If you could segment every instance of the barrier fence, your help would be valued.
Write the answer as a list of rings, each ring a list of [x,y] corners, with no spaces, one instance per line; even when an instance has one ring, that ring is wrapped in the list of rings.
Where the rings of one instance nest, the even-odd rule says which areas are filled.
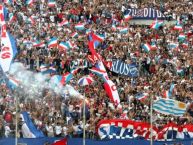
[[[150,145],[150,141],[144,140],[131,139],[119,140],[114,139],[112,140],[96,140],[86,139],[86,145]],[[56,141],[62,139],[60,138],[48,138],[47,137],[43,138],[27,139],[21,138],[23,139],[18,139],[18,145],[45,145],[46,143],[50,144],[50,145]],[[153,145],[193,145],[193,139],[189,140],[185,140],[171,141],[157,141],[153,142]],[[82,145],[82,139],[80,138],[68,138],[67,145]],[[0,140],[0,145],[14,145],[15,143],[15,139],[13,138],[6,138]]]

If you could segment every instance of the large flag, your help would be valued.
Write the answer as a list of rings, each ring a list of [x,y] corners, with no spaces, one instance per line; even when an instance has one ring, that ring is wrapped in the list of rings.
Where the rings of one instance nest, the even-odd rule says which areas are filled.
[[[98,53],[96,53],[96,51],[94,47],[94,39],[93,41],[89,41],[89,49],[92,55],[92,56],[96,57],[96,59],[95,68],[99,70],[98,72],[101,71],[99,72],[103,72],[103,74],[101,74],[102,79],[104,80],[104,85],[103,83],[106,92],[111,101],[116,105],[118,105],[120,102],[120,100],[118,92],[116,86],[109,78],[103,63],[102,60],[102,59]]]
[[[26,138],[35,138],[44,137],[44,135],[40,129],[39,131],[32,121],[31,117],[29,115],[25,110],[24,112],[22,112],[20,116],[21,116],[23,123],[21,131],[22,130],[23,137]]]
[[[4,5],[0,5],[0,24],[2,25],[5,21],[6,17],[7,19],[8,14],[8,10],[7,9],[2,6]]]
[[[4,72],[8,72],[11,64],[14,58],[17,53],[17,49],[15,40],[12,35],[8,32],[7,33],[5,22],[1,27],[1,46],[2,46],[0,54],[0,64]]]
[[[107,94],[112,102],[116,105],[118,105],[120,102],[120,100],[116,85],[110,80],[106,80],[105,84],[104,82],[104,87]]]
[[[182,115],[186,112],[187,106],[185,103],[178,101],[170,99],[164,99],[162,98],[160,99],[153,104],[153,108],[154,110],[163,114],[169,115],[180,116],[184,116]]]

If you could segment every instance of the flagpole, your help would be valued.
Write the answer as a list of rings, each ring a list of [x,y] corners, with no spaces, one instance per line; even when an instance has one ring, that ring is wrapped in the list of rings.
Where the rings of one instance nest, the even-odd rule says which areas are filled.
[[[85,103],[85,92],[84,92],[84,99],[83,99],[83,145],[86,145],[86,142],[85,142],[85,123],[86,123],[86,118],[85,118],[85,104],[87,104]],[[84,90],[85,91],[85,90]]]
[[[153,121],[152,117],[153,113],[153,107],[152,109],[153,105],[153,97],[151,94],[151,101],[150,114],[150,120],[151,126],[150,139],[150,145],[153,145]]]
[[[18,109],[18,93],[16,93],[15,97],[16,95],[16,103],[15,101],[16,105],[16,115],[15,120],[16,118],[16,122],[15,125],[16,123],[15,134],[15,145],[19,144],[18,143],[18,136],[17,138],[18,130],[18,113],[17,115]]]

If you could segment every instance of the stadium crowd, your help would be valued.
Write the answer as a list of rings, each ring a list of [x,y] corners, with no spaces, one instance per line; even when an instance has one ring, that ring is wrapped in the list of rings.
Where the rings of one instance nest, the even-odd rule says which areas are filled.
[[[38,1],[34,2],[31,6],[26,5],[22,0],[17,0],[14,5],[4,4],[8,9],[15,16],[13,21],[7,21],[7,26],[10,32],[16,38],[18,51],[15,61],[23,63],[25,67],[34,72],[39,72],[42,64],[53,65],[57,70],[56,74],[62,75],[77,67],[81,67],[75,77],[69,82],[76,90],[85,95],[87,99],[86,110],[86,138],[97,138],[96,129],[97,123],[102,119],[128,119],[132,120],[150,122],[150,108],[151,100],[163,96],[164,90],[168,90],[172,83],[176,84],[171,98],[188,104],[187,112],[182,117],[178,117],[170,115],[164,115],[157,112],[153,111],[153,124],[158,127],[161,127],[169,121],[173,121],[180,125],[188,123],[193,123],[193,57],[192,58],[193,50],[192,46],[193,42],[193,8],[191,0],[180,0],[176,1],[172,0],[148,0],[150,1],[142,0],[88,0],[56,0],[56,7],[49,7],[46,0]],[[63,136],[74,137],[81,137],[83,132],[83,104],[81,99],[75,97],[63,96],[57,94],[51,90],[44,90],[42,96],[28,96],[23,92],[18,95],[19,109],[18,114],[22,111],[28,111],[35,124],[43,133],[49,137],[59,137]],[[82,87],[77,84],[78,79],[90,73],[88,68],[92,68],[92,63],[87,59],[87,55],[90,53],[88,47],[88,36],[86,30],[91,30],[97,33],[105,34],[105,39],[97,49],[97,51],[104,59],[109,61],[117,59],[121,60],[128,64],[134,61],[138,64],[139,73],[139,77],[135,78],[130,78],[107,70],[110,79],[116,84],[120,99],[120,105],[116,106],[110,101],[103,87],[102,82],[97,76],[93,76],[95,82],[87,87]],[[144,8],[151,7],[160,10],[165,16],[168,22],[175,20],[183,22],[183,31],[187,38],[188,47],[184,47],[178,38],[180,32],[172,29],[175,25],[163,25],[157,30],[151,29],[146,25],[131,25],[127,22],[122,22],[125,10],[128,8]],[[15,101],[16,91],[8,89],[3,82],[0,88],[0,137],[11,137],[15,136],[15,120],[16,114]],[[49,49],[46,42],[53,37],[57,37],[59,42],[68,40],[77,45],[69,51],[61,50],[56,47]],[[147,53],[142,49],[141,44],[154,41],[156,43],[158,50]],[[122,34],[112,29],[112,24],[114,20],[118,26],[125,26],[129,28],[128,33]],[[79,22],[86,22],[85,30],[77,31],[73,26]],[[142,101],[136,99],[134,95],[141,92],[148,94],[148,98]],[[179,43],[178,49],[170,49],[167,47],[170,42]],[[22,138],[22,133],[21,129],[22,123],[22,119],[18,117],[19,126],[18,136]],[[35,40],[37,40],[46,45],[35,47],[31,43]],[[63,19],[68,20],[71,24],[67,26],[59,26]],[[70,35],[76,31],[78,35],[75,39]],[[33,16],[34,22],[27,21],[30,16]]]

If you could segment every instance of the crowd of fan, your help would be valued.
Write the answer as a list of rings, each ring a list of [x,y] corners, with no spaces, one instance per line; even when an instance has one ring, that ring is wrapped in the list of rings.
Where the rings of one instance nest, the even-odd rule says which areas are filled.
[[[171,120],[179,124],[193,123],[193,106],[192,102],[193,98],[193,57],[192,59],[193,50],[192,46],[193,42],[193,9],[192,2],[187,0],[180,0],[176,1],[170,0],[165,1],[127,0],[95,0],[91,1],[83,0],[79,1],[61,0],[57,0],[57,7],[49,8],[46,1],[37,1],[31,6],[26,6],[21,0],[17,0],[14,5],[6,5],[9,11],[15,14],[16,18],[14,22],[7,22],[7,26],[9,30],[17,40],[18,53],[15,61],[21,62],[29,69],[37,73],[41,64],[48,64],[53,65],[57,70],[57,74],[63,74],[69,71],[78,65],[84,65],[83,69],[80,69],[76,77],[69,82],[73,86],[82,94],[85,92],[88,102],[86,106],[86,137],[91,138],[96,138],[96,127],[98,122],[102,119],[113,119],[118,118],[149,122],[150,120],[150,100],[162,95],[164,90],[168,90],[172,82],[176,84],[175,91],[172,96],[173,99],[184,102],[189,105],[187,111],[182,118],[153,112],[154,116],[154,120],[153,124],[159,128]],[[56,136],[81,137],[83,125],[82,109],[83,107],[81,99],[70,97],[63,97],[49,90],[46,90],[40,98],[33,96],[33,99],[28,98],[24,95],[19,97],[19,111],[28,111],[36,126],[43,131],[45,135],[52,137]],[[85,31],[77,31],[79,35],[78,38],[71,38],[70,33],[75,32],[74,25],[80,22],[86,22],[86,29],[90,29],[97,33],[105,33],[106,37],[104,41],[97,50],[105,60],[121,59],[127,63],[135,60],[139,67],[140,76],[136,78],[132,79],[126,76],[119,75],[107,70],[109,77],[116,84],[119,94],[121,102],[117,107],[113,106],[106,94],[101,81],[97,76],[94,76],[95,82],[83,90],[77,83],[78,78],[89,74],[88,68],[93,66],[86,58],[89,53],[88,46],[88,37]],[[153,30],[145,25],[131,25],[128,23],[122,23],[119,25],[128,26],[129,32],[125,35],[111,29],[113,19],[120,23],[123,18],[124,11],[129,7],[136,8],[152,7],[161,10],[166,17],[168,21],[175,20],[181,20],[183,23],[183,30],[188,36],[187,40],[189,44],[188,48],[179,47],[178,51],[169,50],[166,45],[170,42],[178,42],[179,32],[171,29],[175,25],[168,26],[164,25],[158,30]],[[0,110],[0,137],[8,137],[15,136],[15,120],[16,112],[13,98],[16,92],[9,90],[3,83],[0,88],[1,101]],[[27,40],[31,42],[36,39],[46,43],[52,37],[57,37],[61,42],[70,39],[77,46],[69,51],[63,51],[56,48],[48,49],[47,46],[39,48],[33,47],[32,43],[24,43]],[[155,39],[158,49],[155,51],[147,53],[142,50],[141,45],[143,43],[150,42]],[[149,96],[145,101],[141,102],[134,97],[137,92],[145,92]],[[70,26],[57,27],[64,18],[70,21]],[[25,20],[32,15],[35,17],[35,24],[29,24]],[[22,137],[21,127],[23,122],[18,117],[19,125],[18,137]],[[176,73],[176,68],[183,69],[184,73],[180,74]]]

